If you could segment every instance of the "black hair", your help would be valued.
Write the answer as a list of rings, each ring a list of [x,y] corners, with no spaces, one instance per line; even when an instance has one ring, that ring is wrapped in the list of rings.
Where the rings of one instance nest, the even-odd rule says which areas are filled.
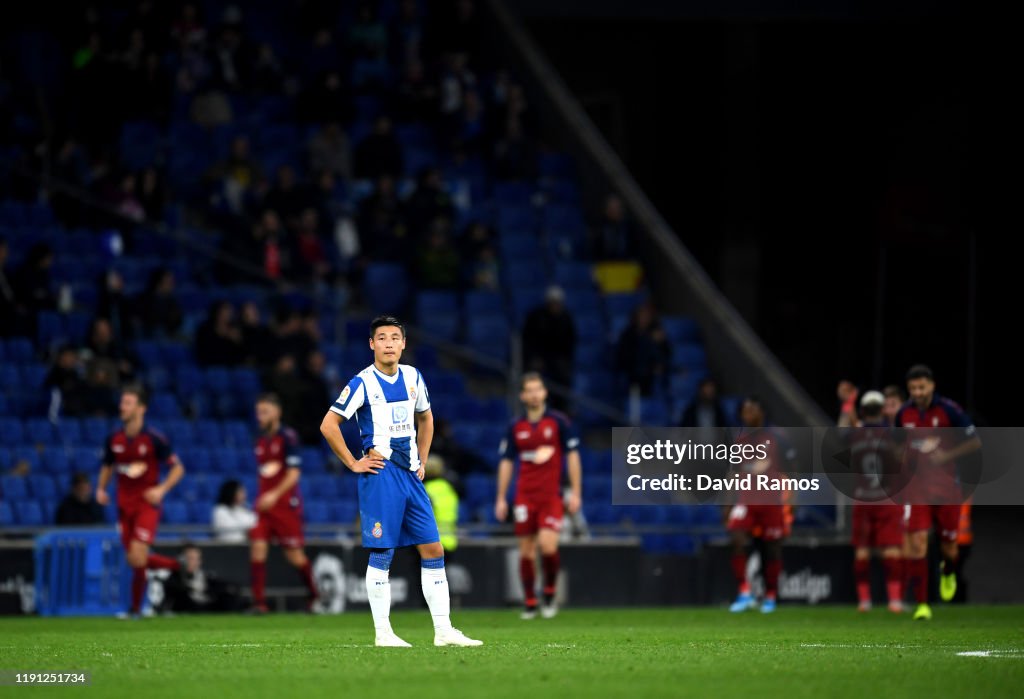
[[[132,383],[124,386],[121,390],[122,394],[128,394],[135,395],[139,403],[144,406],[148,406],[149,397],[148,393],[143,385],[139,383]]]
[[[751,403],[756,405],[764,411],[764,404],[760,397],[756,395],[746,395],[743,400],[744,403]]]
[[[868,418],[877,418],[882,414],[883,404],[875,403],[869,403],[860,407],[860,412],[863,417]]]
[[[73,488],[84,482],[85,483],[90,484],[91,482],[88,474],[82,471],[78,471],[73,473],[71,480],[71,484],[72,488]]]
[[[269,403],[278,407],[279,409],[281,406],[281,402],[277,394],[272,392],[267,392],[259,395],[256,401],[258,403]]]
[[[216,504],[225,505],[229,507],[234,506],[237,493],[242,484],[238,480],[230,479],[222,483],[217,497]]]
[[[934,377],[931,368],[923,364],[915,364],[907,371],[906,378],[907,381],[924,378],[934,382]]]
[[[542,375],[540,372],[530,371],[523,374],[520,381],[520,389],[523,390],[528,382],[535,381],[539,381],[546,389],[546,384]]]
[[[374,318],[371,322],[369,330],[369,337],[372,338],[375,336],[377,329],[381,327],[392,326],[398,327],[401,331],[403,338],[406,336],[406,332],[405,327],[396,317],[388,315],[381,315]]]

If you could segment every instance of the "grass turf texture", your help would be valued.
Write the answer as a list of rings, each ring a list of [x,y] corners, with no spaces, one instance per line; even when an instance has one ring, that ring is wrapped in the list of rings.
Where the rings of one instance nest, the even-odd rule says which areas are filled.
[[[772,617],[754,611],[734,616],[721,609],[566,610],[554,620],[519,621],[516,611],[463,611],[455,614],[457,626],[487,644],[480,648],[434,648],[427,611],[393,613],[395,632],[416,646],[411,649],[373,649],[370,615],[358,612],[337,616],[271,615],[264,617],[224,616],[157,618],[131,622],[108,619],[0,618],[0,669],[28,671],[91,670],[92,686],[86,690],[63,687],[0,687],[0,696],[88,694],[99,697],[331,697],[415,698],[452,697],[592,697],[654,697],[721,696],[795,699],[799,697],[1020,697],[1024,678],[1024,607],[937,607],[933,622],[914,622],[879,609],[863,616],[848,608],[782,608]],[[989,655],[962,656],[957,653],[980,651]]]

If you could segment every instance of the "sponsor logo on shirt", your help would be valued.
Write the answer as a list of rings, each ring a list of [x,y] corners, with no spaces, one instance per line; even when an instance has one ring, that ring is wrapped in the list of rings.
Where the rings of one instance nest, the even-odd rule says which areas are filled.
[[[282,467],[282,463],[277,460],[273,460],[260,465],[259,470],[260,476],[266,478],[270,478],[279,473]]]
[[[134,461],[128,463],[120,464],[116,467],[119,473],[133,479],[141,477],[146,471],[148,467],[145,461]]]

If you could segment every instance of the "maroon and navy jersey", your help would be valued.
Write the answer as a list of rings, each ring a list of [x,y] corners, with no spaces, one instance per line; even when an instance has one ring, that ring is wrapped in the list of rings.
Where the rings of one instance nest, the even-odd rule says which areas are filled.
[[[284,478],[289,468],[300,468],[299,440],[295,431],[282,425],[276,432],[270,435],[261,434],[256,441],[254,452],[259,468],[259,494],[261,495],[277,487]],[[278,507],[297,508],[301,503],[298,485],[297,483],[278,500]]]
[[[744,474],[749,473],[753,474],[755,479],[760,475],[767,476],[769,482],[773,483],[784,477],[788,467],[795,459],[795,450],[783,434],[778,430],[768,427],[753,429],[745,428],[736,440],[738,444],[765,445],[766,460],[758,459],[741,464],[740,469]],[[748,491],[743,489],[739,493],[738,502],[745,504],[783,504],[788,498],[787,492],[779,490],[765,490],[754,488]]]
[[[922,410],[912,401],[908,401],[895,416],[895,427],[909,430],[906,435],[907,443],[906,457],[908,461],[907,467],[914,475],[907,502],[926,503],[959,504],[961,492],[955,461],[934,465],[928,455],[937,449],[950,450],[963,440],[976,436],[976,429],[972,421],[956,402],[935,394],[927,409]]]
[[[168,464],[174,454],[166,436],[144,425],[140,432],[133,437],[128,437],[123,428],[113,433],[106,441],[103,460],[103,464],[112,466],[117,473],[117,505],[121,508],[130,509],[144,502],[143,494],[146,489],[158,485],[160,464]]]
[[[899,486],[900,463],[899,465],[897,438],[893,429],[886,424],[876,424],[866,423],[860,427],[852,428],[845,434],[850,452],[850,466],[853,473],[857,474],[857,480],[854,492],[854,499],[860,502],[888,502]]]
[[[561,497],[561,478],[567,453],[578,449],[579,439],[568,418],[559,412],[547,410],[537,422],[531,422],[525,417],[513,421],[505,438],[501,443],[500,456],[514,461],[518,460],[520,465],[516,491],[516,500],[543,500]]]

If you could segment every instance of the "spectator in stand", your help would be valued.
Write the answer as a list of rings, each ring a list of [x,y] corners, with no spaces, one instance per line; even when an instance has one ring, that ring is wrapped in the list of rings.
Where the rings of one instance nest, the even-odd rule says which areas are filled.
[[[632,255],[632,240],[631,227],[622,200],[618,195],[610,194],[607,198],[600,218],[593,230],[591,246],[596,260],[604,261],[629,259]]]
[[[291,420],[291,416],[302,413],[306,406],[302,405],[308,396],[301,382],[295,357],[291,354],[284,354],[277,358],[274,366],[263,382],[266,389],[278,396],[281,406],[282,414]]]
[[[437,115],[438,90],[434,84],[428,79],[422,62],[418,60],[411,60],[406,63],[401,79],[393,93],[392,100],[396,118],[405,121],[433,122]]]
[[[304,362],[306,357],[317,348],[317,338],[302,315],[294,309],[283,306],[276,311],[272,328],[273,340],[273,360],[276,364],[277,360],[286,355],[291,356],[294,362]]]
[[[362,0],[358,5],[356,11],[356,20],[349,29],[348,44],[356,57],[368,59],[379,59],[387,55],[388,35],[386,28],[376,15],[375,4],[367,0]]]
[[[135,334],[134,322],[135,310],[130,300],[125,296],[123,276],[115,269],[110,269],[100,275],[98,282],[97,315],[109,319],[115,340],[120,343],[132,338]]]
[[[232,141],[228,157],[214,165],[207,177],[219,184],[221,191],[231,211],[236,214],[243,213],[249,192],[263,177],[262,168],[250,153],[250,144],[248,138],[239,134]]]
[[[424,168],[418,175],[416,188],[406,201],[404,207],[404,217],[412,233],[416,237],[433,230],[433,224],[439,218],[451,221],[454,215],[454,207],[450,196],[446,190],[442,172],[436,168]]]
[[[84,526],[101,524],[106,523],[103,508],[95,501],[93,487],[87,474],[83,472],[76,472],[71,478],[71,490],[61,502],[56,511],[55,518],[55,524],[62,526]]]
[[[691,428],[706,428],[725,427],[731,424],[721,407],[717,383],[713,378],[708,377],[701,380],[699,384],[696,399],[689,404],[683,413],[680,426]]]
[[[288,91],[290,86],[289,79],[280,60],[276,54],[272,45],[268,43],[261,43],[257,49],[255,61],[252,72],[252,90],[258,94],[278,94]]]
[[[173,339],[180,336],[184,320],[184,314],[175,294],[176,279],[173,272],[166,268],[158,268],[151,273],[146,289],[137,300],[137,313],[143,334],[147,337],[153,337],[163,339]]]
[[[381,115],[374,120],[373,131],[357,146],[355,154],[355,176],[359,178],[377,179],[386,176],[396,177],[401,175],[403,171],[403,157],[400,145],[393,134],[391,120],[386,116]]]
[[[229,92],[240,93],[249,83],[249,75],[253,60],[249,44],[245,41],[242,31],[242,12],[235,4],[224,8],[220,30],[213,44],[211,52],[214,60],[214,81],[218,87]]]
[[[906,395],[901,386],[893,384],[886,386],[883,390],[883,394],[885,401],[883,405],[882,415],[888,425],[894,425],[896,415],[906,401]]]
[[[77,417],[94,412],[89,404],[90,389],[83,377],[77,351],[70,345],[64,345],[58,351],[53,365],[47,375],[44,384],[50,391],[51,397],[48,413],[52,419],[62,416]]]
[[[460,281],[460,257],[448,237],[449,223],[445,218],[436,218],[432,224],[430,233],[417,258],[419,283],[422,288],[455,290],[458,286]]]
[[[644,396],[650,396],[666,375],[670,364],[671,350],[666,334],[660,323],[651,304],[645,303],[635,308],[629,324],[623,331],[618,341],[616,352],[616,365],[618,370],[626,379],[631,389],[636,389]]]
[[[469,91],[475,89],[477,81],[475,76],[469,68],[468,57],[463,53],[456,52],[446,54],[440,76],[439,91],[439,109],[442,122],[446,127],[447,133],[454,133],[454,125],[458,120],[463,110],[465,94]]]
[[[137,197],[137,183],[135,175],[131,173],[126,173],[120,179],[118,188],[109,195],[110,203],[121,218],[134,223],[139,223],[145,220],[146,214],[144,207]]]
[[[242,345],[242,335],[234,320],[234,310],[231,304],[226,301],[219,301],[212,305],[207,318],[197,330],[195,344],[196,361],[202,366],[233,366],[241,363],[245,351]]]
[[[440,416],[435,419],[435,427],[434,436],[431,446],[431,454],[436,454],[444,459],[450,471],[461,477],[475,471],[486,471],[490,466],[474,452],[464,448],[454,436],[452,426],[448,420]]]
[[[306,208],[302,213],[296,226],[294,241],[294,256],[293,275],[296,281],[303,283],[311,282],[320,283],[328,281],[332,271],[330,256],[327,249],[325,241],[321,234],[319,216],[314,208]]]
[[[503,134],[496,143],[493,152],[496,175],[500,178],[507,180],[530,179],[536,176],[537,168],[536,153],[533,145],[526,136],[519,120],[512,120],[505,127]]]
[[[109,319],[102,317],[97,317],[93,321],[83,353],[87,372],[90,376],[99,371],[110,374],[114,380],[112,385],[116,388],[122,383],[131,381],[135,375],[135,362],[114,335],[112,325]]]
[[[12,283],[7,270],[7,264],[9,252],[8,241],[0,236],[0,337],[10,336],[17,333],[21,323],[19,311]]]
[[[272,333],[263,322],[258,305],[252,301],[248,301],[243,304],[240,313],[240,328],[244,353],[244,362],[249,365],[264,367],[272,363],[274,339]]]
[[[33,321],[37,312],[56,309],[56,298],[51,287],[51,270],[54,255],[52,249],[45,243],[36,243],[31,247],[22,264],[14,274],[10,282],[19,313],[27,314]]]
[[[232,479],[223,482],[220,488],[216,503],[212,511],[211,526],[215,538],[219,541],[229,543],[244,543],[248,541],[248,533],[255,525],[257,521],[257,515],[248,505],[246,488],[237,480]]]
[[[289,226],[293,226],[306,203],[306,194],[298,185],[293,167],[286,164],[278,168],[274,185],[264,197],[263,204],[266,208],[274,210],[284,221]]]
[[[424,28],[419,13],[418,0],[400,0],[397,16],[392,22],[389,39],[390,59],[391,64],[397,66],[406,65],[411,61],[418,61],[422,59],[422,50],[424,42]]]
[[[386,174],[378,178],[376,190],[360,204],[358,223],[360,246],[370,260],[407,264],[410,253],[406,226],[402,212],[401,203],[397,196],[394,179]]]
[[[568,390],[572,383],[572,372],[576,343],[576,333],[575,322],[566,309],[564,292],[559,286],[551,286],[546,291],[544,303],[530,311],[525,321],[522,340],[524,364],[525,371],[537,371],[554,384]],[[560,391],[552,391],[550,403],[558,410],[564,410],[566,402]]]
[[[145,217],[152,221],[159,221],[163,219],[167,198],[166,188],[156,168],[148,167],[141,173],[141,185],[138,193],[139,201],[144,210]]]
[[[352,178],[352,157],[348,137],[341,125],[335,120],[326,124],[311,137],[307,146],[308,154],[308,165],[311,172],[328,172],[338,177],[348,180]]]
[[[259,221],[254,228],[256,262],[262,269],[265,276],[273,282],[281,282],[291,275],[293,266],[291,250],[287,242],[287,235],[277,212],[272,209],[266,209],[262,214]]]
[[[294,409],[296,412],[288,413],[290,423],[296,425],[295,429],[304,445],[313,446],[321,445],[323,438],[316,420],[323,412],[322,405],[332,397],[325,377],[326,367],[326,358],[321,351],[315,350],[309,353],[297,375],[301,396]]]
[[[859,392],[855,384],[847,379],[839,380],[836,391],[840,406],[840,413],[837,421],[838,427],[853,427],[858,426],[860,422],[857,413],[857,399]]]

